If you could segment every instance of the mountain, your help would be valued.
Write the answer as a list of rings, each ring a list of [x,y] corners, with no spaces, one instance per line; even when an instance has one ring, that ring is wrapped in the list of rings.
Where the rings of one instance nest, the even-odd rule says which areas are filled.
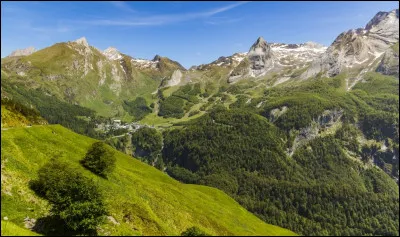
[[[102,51],[90,46],[86,39],[57,44],[26,56],[2,58],[2,95],[27,107],[35,109],[51,124],[58,123],[80,133],[106,141],[109,145],[159,169],[173,178],[188,184],[210,186],[221,190],[265,222],[284,227],[303,235],[398,235],[399,207],[398,187],[399,169],[399,77],[398,10],[378,13],[364,28],[342,32],[328,48],[313,42],[290,44],[266,41],[260,36],[247,51],[220,57],[210,63],[191,67],[188,71],[177,62],[157,55],[152,59],[138,59],[125,54],[112,47]],[[3,143],[19,139],[1,137]],[[127,168],[135,163],[127,163],[122,167]],[[52,140],[46,136],[41,141]],[[179,233],[176,229],[167,233]]]
[[[22,49],[18,49],[12,52],[8,57],[25,56],[29,55],[35,52],[36,51],[34,47],[27,47],[29,48]]]
[[[300,44],[287,44],[275,43],[269,44],[260,36],[255,43],[251,47],[249,51],[246,55],[246,60],[241,60],[241,63],[234,69],[229,77],[228,82],[234,82],[245,77],[258,77],[263,76],[269,73],[282,71],[286,67],[290,67],[294,65],[298,68],[306,66],[303,64],[310,62],[315,57],[324,52],[325,48],[321,45],[311,42]]]
[[[363,68],[366,70],[374,70],[370,67],[374,67],[376,63],[380,61],[382,54],[384,54],[386,50],[399,41],[399,11],[397,9],[390,12],[380,12],[363,28],[354,29],[341,33],[323,55],[313,62],[309,69],[308,69],[302,74],[302,78],[308,78],[316,75],[319,73],[326,73],[323,75],[332,76],[338,75],[341,72],[351,70],[358,68]]]
[[[223,190],[246,208],[268,222],[283,226],[304,235],[398,235],[398,170],[399,153],[398,144],[399,82],[396,72],[398,65],[398,45],[395,34],[398,18],[393,18],[393,11],[385,16],[394,21],[381,20],[383,25],[377,23],[364,33],[360,30],[347,32],[339,36],[329,48],[313,43],[292,45],[266,42],[260,37],[247,53],[239,53],[226,57],[221,57],[211,63],[193,67],[182,74],[180,84],[160,89],[158,93],[163,119],[148,117],[141,121],[151,124],[155,122],[156,128],[163,131],[162,157],[169,175],[183,182],[208,185]],[[304,76],[326,57],[334,61],[345,59],[348,64],[353,66],[334,75],[325,74],[321,71],[312,76]],[[346,43],[354,35],[354,47]],[[386,43],[380,39],[378,34],[389,38]],[[359,64],[366,54],[372,58]],[[339,48],[343,57],[335,53]],[[370,227],[376,217],[375,227]],[[378,219],[374,213],[381,213]],[[378,52],[383,54],[376,58]]]
[[[131,100],[143,94],[149,94],[156,89],[164,78],[170,77],[175,70],[186,71],[178,62],[156,55],[153,60],[146,60],[136,59],[119,52],[114,48],[108,48],[103,52],[89,45],[85,37],[77,40],[65,43],[59,43],[21,58],[13,57],[2,59],[2,73],[9,75],[11,71],[16,72],[19,76],[10,76],[12,81],[32,84],[32,88],[45,88],[51,94],[63,101],[84,106],[89,108],[104,116],[124,116],[132,118],[122,107],[123,100]]]

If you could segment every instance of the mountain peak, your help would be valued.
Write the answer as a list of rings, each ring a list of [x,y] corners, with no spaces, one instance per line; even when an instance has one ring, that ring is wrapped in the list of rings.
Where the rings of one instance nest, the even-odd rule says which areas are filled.
[[[261,35],[257,40],[252,46],[251,48],[265,48],[267,47],[267,43]]]
[[[257,42],[265,42],[265,40],[261,35],[257,40]]]
[[[83,45],[87,47],[89,47],[88,43],[85,37],[82,37],[74,41],[75,42],[79,44]]]
[[[118,50],[114,47],[108,47],[107,49],[102,52],[108,59],[113,60],[121,59],[122,57],[122,56]]]
[[[161,58],[163,58],[159,55],[155,55],[155,56],[152,61],[160,61]]]
[[[365,30],[371,30],[372,28],[377,26],[386,21],[390,21],[391,24],[393,20],[394,22],[397,17],[398,20],[399,16],[399,9],[395,9],[389,12],[380,11],[369,21],[365,27]]]
[[[30,46],[32,47],[30,47],[23,49],[18,49],[14,51],[9,55],[10,57],[15,56],[26,56],[31,54],[35,52],[36,51],[34,47]]]

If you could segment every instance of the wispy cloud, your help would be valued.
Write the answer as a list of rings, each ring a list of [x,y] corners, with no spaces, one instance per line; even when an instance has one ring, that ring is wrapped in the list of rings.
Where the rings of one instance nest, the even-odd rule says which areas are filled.
[[[242,1],[222,7],[201,12],[197,12],[178,14],[160,15],[156,15],[144,17],[129,18],[121,19],[100,19],[85,21],[76,21],[77,23],[81,23],[90,25],[105,26],[140,26],[163,25],[168,24],[197,19],[206,19],[220,13],[230,10],[246,3],[249,3],[246,1]],[[231,19],[226,21],[227,23],[232,22],[238,21],[238,19]],[[209,21],[209,24],[213,24],[213,21]]]
[[[65,33],[69,32],[74,31],[74,29],[70,27],[64,26],[58,26],[54,27],[31,27],[29,28],[30,30],[46,34],[57,33]]]
[[[109,1],[113,6],[124,11],[131,12],[129,13],[133,13],[137,12],[137,11],[130,7],[126,2],[122,1]]]
[[[244,18],[234,18],[218,17],[214,17],[205,21],[206,24],[217,25],[233,23],[241,21]]]

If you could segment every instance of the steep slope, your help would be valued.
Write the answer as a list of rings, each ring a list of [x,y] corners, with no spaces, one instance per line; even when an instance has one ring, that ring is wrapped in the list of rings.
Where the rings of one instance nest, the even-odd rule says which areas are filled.
[[[390,12],[380,12],[363,28],[350,30],[339,35],[325,53],[313,62],[309,69],[300,76],[303,78],[308,78],[317,75],[318,73],[322,73],[327,76],[334,76],[342,72],[357,69],[361,69],[371,70],[370,68],[375,66],[376,62],[388,48],[399,41],[399,10],[397,9]]]
[[[1,98],[1,128],[18,127],[22,126],[26,126],[34,124],[47,124],[47,121],[40,116],[39,112],[33,109],[27,107],[19,103],[8,98]]]
[[[28,188],[28,182],[36,177],[38,168],[47,162],[53,157],[67,162],[78,171],[95,180],[105,195],[107,208],[111,215],[108,222],[99,229],[101,235],[178,235],[191,226],[197,226],[211,235],[293,235],[293,232],[274,226],[266,224],[240,206],[225,194],[213,188],[203,186],[182,184],[163,173],[122,153],[117,153],[117,167],[113,174],[106,180],[94,175],[83,168],[79,163],[89,147],[95,140],[74,133],[58,125],[50,126],[34,126],[30,128],[18,128],[2,131],[1,139],[2,185],[1,218],[7,217],[8,221],[20,227],[24,227],[24,219],[34,223],[33,219],[46,227],[45,217],[48,213],[48,203],[37,196]],[[42,228],[42,233],[52,234],[51,230]]]
[[[227,110],[219,109],[190,122],[179,124],[181,128],[172,129],[164,133],[163,159],[167,167],[167,172],[183,182],[204,184],[221,189],[235,199],[248,210],[258,215],[265,221],[286,227],[304,235],[398,235],[399,205],[397,183],[380,169],[369,163],[368,150],[364,154],[366,161],[362,162],[358,154],[362,147],[356,141],[358,135],[353,135],[355,126],[347,124],[342,120],[330,119],[331,115],[321,113],[320,123],[315,136],[305,132],[299,135],[307,137],[308,141],[298,146],[292,156],[285,154],[285,149],[293,140],[282,131],[264,119],[244,110]],[[313,97],[298,97],[292,99],[309,108],[317,107],[318,102],[312,103]],[[306,108],[301,109],[291,104],[288,109],[300,117],[308,112]],[[377,161],[386,156],[386,152],[382,151],[373,155]],[[280,126],[290,123],[290,117],[280,121]]]

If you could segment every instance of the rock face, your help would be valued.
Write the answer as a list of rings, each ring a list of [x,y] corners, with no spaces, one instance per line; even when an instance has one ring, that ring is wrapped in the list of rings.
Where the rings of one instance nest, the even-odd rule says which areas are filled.
[[[122,58],[122,56],[119,51],[115,48],[114,47],[111,47],[107,48],[107,49],[103,51],[103,53],[108,59],[113,60],[118,60]]]
[[[376,70],[376,72],[379,72],[385,75],[389,75],[396,76],[398,79],[399,77],[399,57],[398,53],[393,50],[394,49],[389,48],[384,54],[382,60]]]
[[[18,49],[12,52],[9,56],[9,57],[20,56],[26,56],[31,54],[37,51],[35,49],[34,47],[27,47],[29,48],[22,49]]]
[[[308,42],[301,44],[268,43],[260,36],[255,43],[251,47],[248,53],[235,54],[229,57],[222,57],[210,64],[225,67],[230,66],[234,67],[229,76],[228,80],[229,84],[235,82],[245,77],[260,77],[269,73],[282,71],[282,69],[289,68],[293,68],[298,69],[307,66],[315,59],[325,52],[327,48],[320,44],[312,42]],[[202,65],[197,68],[208,68]]]
[[[256,77],[260,76],[265,75],[265,73],[273,69],[275,64],[275,57],[273,52],[270,46],[263,38],[264,37],[259,37],[255,43],[251,47],[245,58],[247,60],[241,60],[240,64],[232,71],[229,77],[228,82],[232,83],[246,76]]]
[[[75,42],[79,44],[86,46],[84,47],[89,47],[89,45],[85,37],[82,37],[74,41]]]
[[[327,50],[327,51],[314,61],[308,70],[304,72],[300,77],[304,79],[315,76],[319,73],[323,73],[325,76],[332,77],[347,69],[366,67],[371,67],[374,63],[388,48],[399,40],[399,13],[397,9],[390,12],[380,12],[367,24],[365,28],[354,29],[341,33]]]
[[[169,81],[168,81],[166,86],[173,86],[177,85],[181,82],[182,76],[182,72],[178,69],[174,71]]]
[[[331,110],[326,110],[317,118],[312,121],[310,125],[304,128],[300,129],[297,135],[294,140],[293,145],[289,150],[288,148],[288,153],[291,157],[297,148],[298,147],[302,146],[311,140],[317,138],[315,137],[321,136],[321,132],[324,132],[335,127],[333,126],[341,121],[340,120],[343,115],[343,109],[333,109]]]
[[[266,41],[261,37],[259,37],[256,42],[252,45],[247,56],[248,56],[249,61],[252,72],[255,76],[257,76],[271,69],[274,65],[274,55],[271,49],[270,45],[268,45]]]

